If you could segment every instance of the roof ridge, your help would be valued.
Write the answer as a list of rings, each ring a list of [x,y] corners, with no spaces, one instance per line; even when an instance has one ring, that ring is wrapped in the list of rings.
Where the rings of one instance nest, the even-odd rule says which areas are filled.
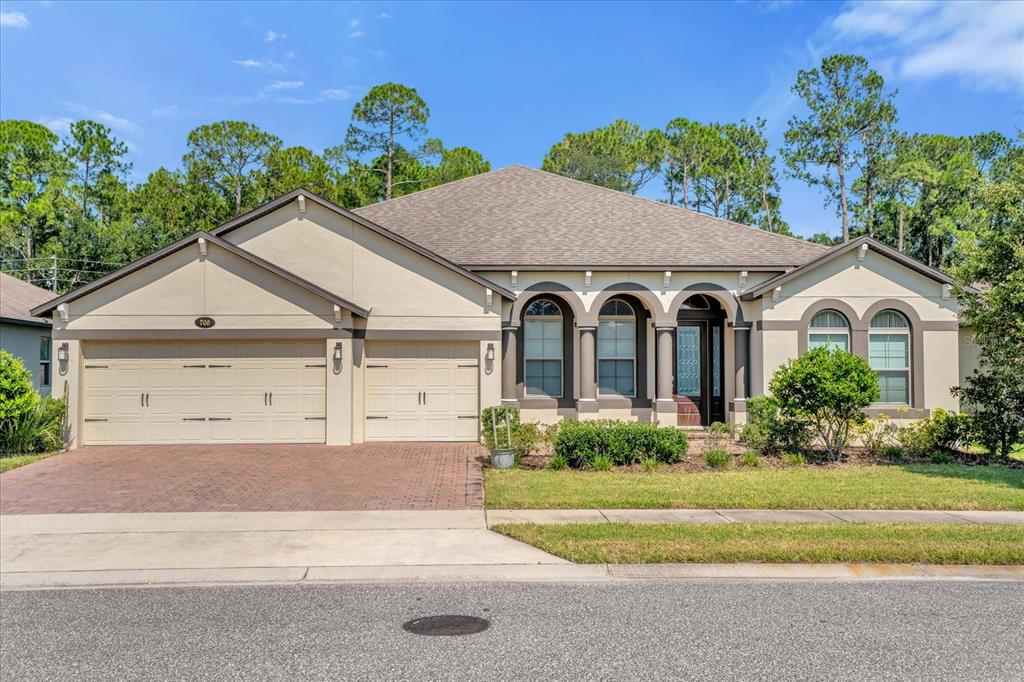
[[[767,231],[759,228],[684,207],[674,205],[599,185],[556,173],[519,164],[511,164],[502,169],[517,167],[530,171],[547,175],[619,195],[643,201],[667,208],[681,211],[717,221],[729,226],[737,227],[749,230],[755,230],[765,234],[797,241],[803,244],[808,244],[826,249],[831,247],[811,242],[799,237]]]
[[[510,165],[467,176],[454,180],[430,187],[425,188],[387,199],[355,208],[349,210],[358,211],[364,209],[398,201],[405,198],[448,187],[465,181],[479,178],[483,176],[496,174],[507,170],[520,164],[510,164]]]

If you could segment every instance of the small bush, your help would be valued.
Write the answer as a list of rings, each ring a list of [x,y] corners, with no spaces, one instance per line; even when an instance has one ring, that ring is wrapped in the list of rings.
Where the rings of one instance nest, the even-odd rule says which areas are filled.
[[[707,465],[714,469],[722,470],[728,467],[732,458],[727,451],[720,449],[709,449],[704,454],[704,459]]]
[[[745,467],[757,468],[761,466],[761,456],[756,452],[752,450],[748,450],[740,456],[740,464]]]
[[[795,467],[801,467],[805,465],[805,456],[801,453],[783,453],[781,456],[781,460],[787,465]]]
[[[967,430],[967,421],[963,416],[937,408],[931,416],[917,420],[898,429],[895,439],[903,449],[905,453],[912,457],[925,457],[937,452],[949,453],[954,451],[960,443]]]
[[[894,446],[888,446],[884,448],[882,454],[885,459],[890,461],[897,462],[903,459],[903,450],[898,446],[892,445]]]
[[[567,468],[568,464],[565,457],[561,455],[555,454],[550,460],[548,464],[548,468],[555,470],[562,470]]]
[[[60,449],[63,444],[63,421],[65,410],[64,401],[48,397],[39,400],[28,410],[16,417],[6,420],[4,429],[0,436],[0,452],[12,454],[25,454],[51,452]]]
[[[589,460],[591,468],[596,471],[607,471],[612,469],[614,465],[613,460],[606,455],[600,454],[591,456]]]
[[[509,448],[514,450],[515,461],[517,465],[522,458],[533,454],[546,439],[546,429],[536,422],[521,422],[518,408],[498,406],[485,408],[481,414],[481,433],[485,446],[491,450]],[[491,421],[493,413],[496,424],[494,426]]]
[[[809,447],[812,439],[808,421],[803,418],[784,415],[779,408],[778,400],[770,396],[757,396],[747,400],[747,415],[748,423],[740,430],[740,438],[743,443],[764,455],[772,455],[787,451],[803,451]]]
[[[688,447],[685,434],[679,429],[638,422],[622,422],[610,420],[576,421],[566,420],[560,427],[554,446],[555,454],[563,456],[570,467],[579,468],[587,467],[595,457],[606,456],[614,465],[630,465],[639,463],[648,458],[654,458],[660,462],[671,463],[680,460]]]
[[[11,427],[13,421],[33,408],[39,402],[40,397],[33,386],[31,373],[20,360],[4,350],[0,350],[0,432]]]
[[[936,451],[931,454],[930,461],[934,464],[951,464],[954,460],[950,453],[941,451]]]
[[[862,443],[872,457],[879,457],[883,456],[885,448],[893,444],[899,427],[884,414],[874,418],[866,420],[859,428],[858,433]]]
[[[642,464],[645,471],[650,472],[656,471],[660,467],[661,463],[657,458],[653,457],[647,457],[642,460]]]

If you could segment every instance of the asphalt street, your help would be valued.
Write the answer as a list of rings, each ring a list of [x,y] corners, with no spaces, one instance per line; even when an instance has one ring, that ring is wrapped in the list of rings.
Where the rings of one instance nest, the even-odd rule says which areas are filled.
[[[276,586],[25,591],[0,592],[0,678],[7,680],[333,679],[338,680],[543,680],[712,679],[775,680],[1024,680],[1024,586],[1018,582],[705,582],[597,584],[591,585]],[[489,618],[492,626],[479,634],[430,638],[402,630],[407,620],[438,614],[461,614]]]

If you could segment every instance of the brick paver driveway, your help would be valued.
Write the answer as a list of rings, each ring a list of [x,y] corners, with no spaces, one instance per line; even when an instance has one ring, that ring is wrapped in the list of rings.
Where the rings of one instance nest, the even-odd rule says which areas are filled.
[[[317,445],[215,445],[86,447],[4,473],[0,478],[0,514],[132,512],[393,510],[418,510],[482,508],[481,447],[472,443],[419,444],[390,443],[344,447]]]

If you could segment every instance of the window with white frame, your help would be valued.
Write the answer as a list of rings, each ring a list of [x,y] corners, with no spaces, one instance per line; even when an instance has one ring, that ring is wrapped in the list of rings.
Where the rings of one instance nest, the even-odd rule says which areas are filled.
[[[598,375],[598,391],[600,395],[610,395],[628,397],[636,397],[636,320],[632,306],[620,299],[611,299],[600,308],[597,339]]]
[[[903,314],[895,310],[887,309],[876,314],[871,320],[869,330],[869,362],[878,377],[880,392],[879,404],[910,404],[910,349],[911,339],[909,322]]]
[[[823,347],[830,349],[839,349],[849,352],[850,348],[850,334],[848,321],[844,315],[833,309],[827,309],[817,313],[811,318],[808,340],[808,350]]]
[[[526,396],[536,396],[556,398],[562,397],[563,375],[563,320],[561,311],[557,304],[548,299],[537,299],[529,304],[525,312],[524,321],[525,332],[524,361],[524,390]]]

